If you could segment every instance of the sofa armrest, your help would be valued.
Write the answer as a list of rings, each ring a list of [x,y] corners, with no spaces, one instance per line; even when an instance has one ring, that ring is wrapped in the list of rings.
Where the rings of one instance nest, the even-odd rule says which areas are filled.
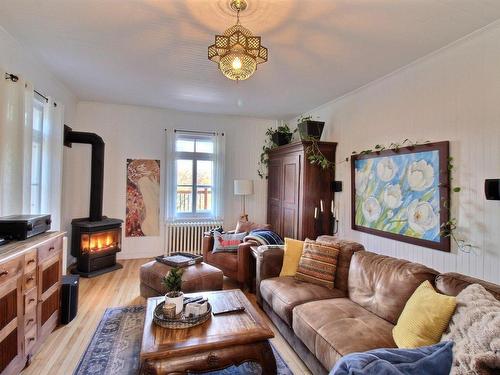
[[[258,247],[257,251],[256,266],[256,292],[257,302],[261,305],[260,287],[260,283],[264,280],[270,278],[279,276],[282,266],[284,254],[284,246],[277,247],[275,246],[268,246],[264,245]]]
[[[208,253],[212,251],[214,243],[214,239],[212,235],[208,232],[206,232],[203,237],[202,243],[203,255],[204,260],[206,263],[207,259]]]

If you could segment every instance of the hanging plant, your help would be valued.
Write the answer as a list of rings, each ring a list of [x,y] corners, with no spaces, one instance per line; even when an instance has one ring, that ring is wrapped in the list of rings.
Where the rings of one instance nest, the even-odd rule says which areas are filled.
[[[286,123],[275,128],[269,127],[266,132],[266,139],[261,152],[257,171],[259,178],[267,178],[267,172],[269,161],[268,155],[271,150],[279,146],[285,145],[290,143],[294,133],[296,132],[296,128],[293,132],[289,127]]]

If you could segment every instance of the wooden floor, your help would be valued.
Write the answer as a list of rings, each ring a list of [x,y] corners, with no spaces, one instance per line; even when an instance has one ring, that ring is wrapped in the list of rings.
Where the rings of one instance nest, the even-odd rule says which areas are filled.
[[[71,375],[90,340],[106,308],[130,305],[144,304],[145,300],[139,295],[139,266],[150,260],[147,259],[121,261],[124,268],[120,270],[91,279],[81,278],[79,293],[79,308],[77,317],[70,324],[60,327],[52,333],[39,351],[33,358],[30,366],[23,371],[22,375]],[[302,362],[257,305],[253,294],[246,294],[249,299],[263,315],[276,335],[271,341],[295,375],[310,373]],[[226,279],[224,283],[224,288],[229,289],[236,287],[230,280]]]

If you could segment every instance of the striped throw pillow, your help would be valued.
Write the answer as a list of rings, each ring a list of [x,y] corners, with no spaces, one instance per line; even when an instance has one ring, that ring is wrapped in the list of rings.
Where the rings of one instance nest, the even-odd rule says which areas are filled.
[[[296,279],[307,282],[328,287],[328,288],[333,289],[338,257],[339,253],[339,249],[332,246],[324,246],[316,243],[310,240],[305,240],[304,247],[297,271],[295,275]]]

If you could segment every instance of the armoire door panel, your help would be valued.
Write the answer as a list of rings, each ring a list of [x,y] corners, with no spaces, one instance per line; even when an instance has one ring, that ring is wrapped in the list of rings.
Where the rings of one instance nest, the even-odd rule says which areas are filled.
[[[285,208],[287,207],[283,208],[283,237],[293,238],[297,238],[297,224],[296,226],[297,218],[297,210],[293,208]]]
[[[298,204],[298,189],[299,167],[299,162],[298,158],[294,157],[292,158],[286,158],[284,162],[283,169],[283,202],[289,204]]]

